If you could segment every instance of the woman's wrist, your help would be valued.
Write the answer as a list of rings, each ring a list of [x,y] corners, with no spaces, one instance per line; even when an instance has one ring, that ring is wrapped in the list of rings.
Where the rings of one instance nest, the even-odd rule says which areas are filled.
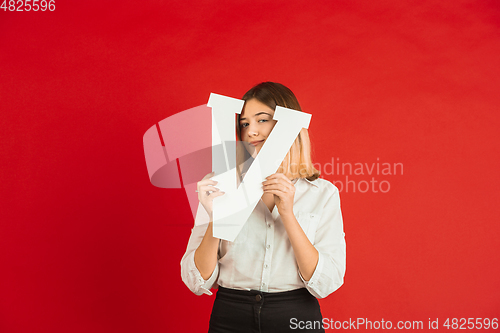
[[[293,211],[289,212],[286,212],[282,214],[280,214],[282,222],[284,223],[288,223],[290,221],[296,220],[295,216],[293,212]]]
[[[198,247],[195,251],[194,258],[195,264],[201,275],[204,280],[207,280],[211,275],[217,263],[217,256],[219,241],[219,239],[214,237],[213,236],[212,228],[213,222],[210,222],[204,237]]]

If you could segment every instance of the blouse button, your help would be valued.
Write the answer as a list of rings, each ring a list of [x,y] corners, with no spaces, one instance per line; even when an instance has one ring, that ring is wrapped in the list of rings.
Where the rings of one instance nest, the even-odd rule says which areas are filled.
[[[268,249],[270,249],[271,246],[269,244],[265,247]]]
[[[265,263],[264,268],[268,268],[268,264],[266,264]]]

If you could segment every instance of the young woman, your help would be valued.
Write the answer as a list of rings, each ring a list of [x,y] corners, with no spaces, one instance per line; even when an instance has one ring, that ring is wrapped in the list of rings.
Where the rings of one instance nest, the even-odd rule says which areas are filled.
[[[312,166],[310,142],[307,129],[302,129],[276,173],[270,176],[262,183],[264,194],[233,243],[218,239],[212,235],[212,222],[193,227],[186,252],[181,261],[181,273],[184,283],[197,295],[205,294],[212,295],[210,288],[219,286],[210,319],[209,332],[295,332],[309,324],[310,332],[325,332],[321,326],[322,317],[317,299],[326,297],[343,284],[346,250],[338,190],[332,183],[319,177],[319,172]],[[293,93],[283,85],[271,82],[264,82],[250,89],[243,97],[245,105],[237,120],[237,135],[242,144],[237,152],[238,174],[241,180],[251,161],[256,157],[277,122],[273,118],[276,105],[301,111],[299,103]],[[217,182],[210,179],[215,174],[211,173],[204,177],[197,185],[200,201],[212,221],[213,198],[225,194],[216,188]]]

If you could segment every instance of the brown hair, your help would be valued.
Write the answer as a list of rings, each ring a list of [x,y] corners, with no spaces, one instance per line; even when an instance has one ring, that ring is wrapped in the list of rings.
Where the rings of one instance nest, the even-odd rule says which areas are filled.
[[[319,178],[320,172],[313,167],[311,156],[311,145],[307,129],[302,128],[283,161],[277,171],[278,173],[282,173],[290,179],[301,178],[305,178],[311,181]],[[279,106],[289,108],[295,110],[302,111],[297,99],[291,90],[282,84],[271,82],[263,82],[258,84],[245,93],[242,99],[245,101],[255,99],[274,110]],[[244,149],[242,145],[238,145],[237,156],[238,166],[243,161],[247,161],[250,157],[249,153]],[[238,140],[241,140],[239,122],[240,116],[238,113],[236,124],[237,134]],[[240,172],[240,168],[236,168]]]

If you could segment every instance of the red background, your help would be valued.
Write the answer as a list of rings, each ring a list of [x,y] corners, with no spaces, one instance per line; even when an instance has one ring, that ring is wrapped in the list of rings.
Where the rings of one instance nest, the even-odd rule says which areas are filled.
[[[308,4],[288,1],[190,2],[88,1],[70,2],[56,1],[55,12],[0,12],[0,154],[1,158],[0,243],[0,332],[201,332],[207,330],[213,297],[192,295],[180,280],[180,263],[193,223],[184,189],[157,189],[149,183],[142,145],[142,135],[154,123],[176,113],[207,102],[210,91],[238,98],[254,84],[268,79],[288,85],[297,95],[305,112],[313,113],[310,131],[315,150],[314,161],[325,164],[333,158],[352,163],[404,163],[404,175],[375,176],[391,183],[389,193],[341,192],[347,247],[347,269],[344,286],[321,302],[324,317],[342,320],[365,318],[372,320],[440,320],[440,325],[447,317],[486,318],[500,317],[499,208],[500,4],[496,1],[315,1]],[[352,176],[354,180],[370,180],[372,176]],[[345,176],[324,175],[330,182]]]

